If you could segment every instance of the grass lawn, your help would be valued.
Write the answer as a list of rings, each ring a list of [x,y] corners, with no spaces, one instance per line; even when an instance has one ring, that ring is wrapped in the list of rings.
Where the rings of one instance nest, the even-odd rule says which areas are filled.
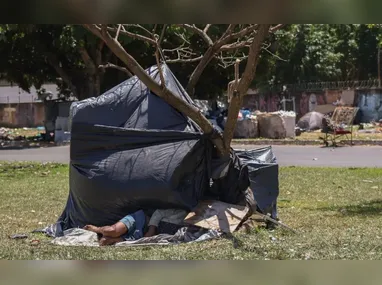
[[[295,234],[279,228],[274,231],[255,230],[250,234],[235,234],[241,242],[235,249],[231,240],[224,239],[204,242],[199,244],[162,247],[134,248],[109,248],[57,247],[49,244],[49,239],[41,235],[34,235],[26,240],[12,240],[7,237],[12,234],[28,232],[56,221],[65,205],[68,192],[68,166],[53,164],[9,164],[0,162],[0,259],[213,259],[382,259],[382,169],[316,168],[307,168],[287,167],[280,170],[280,182],[279,215],[281,220],[299,232]],[[34,246],[30,245],[31,239],[41,239],[40,245]]]
[[[323,141],[319,138],[324,136],[324,134],[319,131],[314,131],[310,132],[305,132],[300,135],[301,136],[297,136],[293,139],[289,138],[284,139],[280,139],[280,141],[287,141],[292,142],[303,141],[301,142],[308,141]],[[353,141],[371,141],[373,140],[382,141],[382,133],[364,133],[354,132],[353,135]],[[270,140],[272,139],[262,138],[250,138],[248,139],[234,139],[233,142],[240,143],[240,141],[245,140],[261,141],[266,140]],[[338,140],[347,140],[345,139],[347,138],[343,137]]]
[[[365,133],[357,132],[357,131],[353,133],[353,140],[382,140],[382,133]],[[312,132],[305,132],[300,135],[301,136],[296,137],[297,140],[319,140],[319,137],[323,137],[325,135],[319,131],[314,131]],[[346,138],[341,138],[344,139]]]

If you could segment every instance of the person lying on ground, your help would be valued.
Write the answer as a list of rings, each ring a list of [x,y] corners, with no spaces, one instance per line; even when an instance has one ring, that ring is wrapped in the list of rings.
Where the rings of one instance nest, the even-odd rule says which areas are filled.
[[[130,240],[134,240],[142,238],[145,231],[145,228],[148,218],[142,210],[133,213],[126,216],[116,223],[112,225],[107,226],[99,227],[92,225],[87,225],[83,228],[101,235],[99,242],[100,246],[111,245],[116,243],[125,241]]]
[[[153,214],[150,221],[142,210],[126,216],[115,224],[109,226],[99,227],[92,225],[87,225],[83,228],[101,235],[100,241],[99,242],[101,246],[112,245],[120,242],[139,239],[143,237],[150,237],[160,233],[164,233],[173,235],[181,227],[181,223],[187,215],[187,211],[176,209],[169,209],[165,210],[156,210]],[[148,225],[147,229],[147,221],[149,220]]]

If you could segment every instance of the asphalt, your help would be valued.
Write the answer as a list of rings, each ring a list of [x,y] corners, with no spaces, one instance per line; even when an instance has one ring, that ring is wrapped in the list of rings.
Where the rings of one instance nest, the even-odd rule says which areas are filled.
[[[336,167],[382,167],[382,146],[348,146],[333,148],[323,148],[319,146],[282,146],[278,145],[273,147],[274,152],[280,166]],[[69,163],[69,146],[63,146],[61,147],[54,147],[16,150],[0,150],[0,161],[24,161],[47,162]],[[234,149],[255,149],[262,146],[235,145]]]

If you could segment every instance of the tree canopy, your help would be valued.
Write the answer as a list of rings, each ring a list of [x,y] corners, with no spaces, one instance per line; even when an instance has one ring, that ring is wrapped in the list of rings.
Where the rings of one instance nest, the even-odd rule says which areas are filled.
[[[274,52],[278,57],[267,56],[267,60],[263,64],[267,66],[266,75],[262,80],[277,84],[323,81],[340,81],[363,80],[373,79],[377,78],[377,57],[378,45],[380,41],[381,33],[379,26],[375,25],[345,24],[343,25],[335,24],[303,24],[299,25],[291,25],[280,31],[273,37],[274,45]]]
[[[31,86],[40,87],[45,82],[57,82],[63,94],[72,93],[80,99],[97,95],[117,84],[129,76],[129,71],[115,68],[121,66],[121,62],[102,41],[80,25],[48,25],[2,24],[0,28],[0,72],[4,78],[18,85],[27,92]],[[317,81],[340,81],[376,79],[378,75],[377,62],[378,45],[382,42],[382,30],[379,24],[294,24],[285,26],[270,36],[263,44],[257,68],[257,75],[252,84],[259,87],[275,84],[288,84]],[[229,25],[198,25],[186,24],[178,25],[167,25],[163,38],[162,46],[166,60],[182,84],[189,89],[194,97],[204,99],[215,98],[227,89],[227,83],[233,79],[234,74],[232,66],[233,59],[242,58],[241,70],[245,67],[248,51],[245,41],[250,39],[251,34],[250,25],[236,25],[232,31],[242,34],[221,44],[220,41]],[[156,25],[144,25],[140,27],[132,25],[129,34],[121,34],[119,40],[126,50],[145,68],[155,64],[155,48],[146,41],[131,35],[136,34],[146,35],[142,28],[152,31]],[[206,56],[207,50],[216,49]],[[249,33],[241,32],[247,28]],[[204,55],[206,60],[201,64]],[[158,30],[164,26],[158,25]]]

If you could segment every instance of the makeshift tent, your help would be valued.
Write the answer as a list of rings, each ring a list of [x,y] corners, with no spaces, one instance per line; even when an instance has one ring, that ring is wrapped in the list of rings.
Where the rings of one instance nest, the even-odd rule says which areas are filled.
[[[210,183],[212,177],[215,185],[225,183],[224,187],[216,191],[214,196],[228,203],[236,203],[247,196],[244,193],[250,184],[247,167],[236,160],[237,155],[233,151],[230,158],[213,159],[213,146],[210,140],[191,119],[186,117],[150,91],[137,77],[133,77],[98,97],[74,103],[71,108],[70,184],[70,191],[65,209],[57,223],[47,228],[45,232],[53,236],[61,236],[64,230],[83,226],[90,223],[99,226],[112,224],[124,216],[139,209],[180,208],[191,211],[199,201],[212,193]],[[189,104],[194,104],[167,66],[163,64],[162,68],[166,87]],[[158,67],[151,67],[146,71],[155,81],[160,82]]]
[[[313,130],[317,130],[322,128],[322,120],[324,117],[324,115],[318,112],[313,111],[306,114],[300,118],[297,124],[299,128],[309,131]]]
[[[277,200],[279,193],[278,166],[271,147],[264,147],[259,149],[249,150],[237,150],[235,151],[243,164],[247,165],[249,174],[250,184],[250,188],[253,190],[254,198],[260,211],[265,214],[271,214],[271,218],[277,218]]]

